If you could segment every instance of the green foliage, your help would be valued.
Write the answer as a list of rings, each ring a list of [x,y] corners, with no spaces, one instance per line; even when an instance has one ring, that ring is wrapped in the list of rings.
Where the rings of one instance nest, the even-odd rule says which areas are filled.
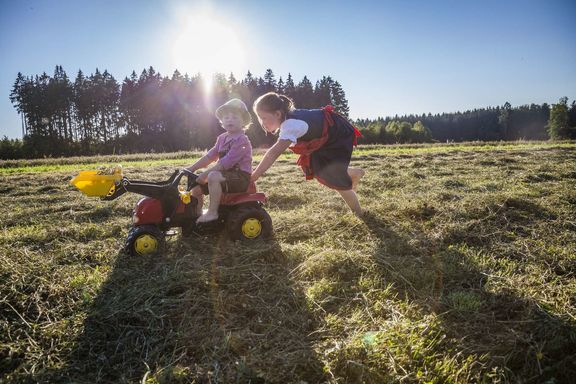
[[[370,123],[367,128],[361,128],[360,130],[363,136],[362,141],[366,143],[386,143],[390,144],[395,143],[423,143],[432,141],[432,136],[430,130],[422,124],[422,122],[418,121],[413,124],[405,121],[398,121],[394,120],[389,122],[384,126],[377,122]]]
[[[576,138],[576,126],[570,126],[570,118],[568,106],[568,99],[564,97],[559,100],[559,103],[553,105],[550,113],[550,117],[547,126],[548,133],[551,139],[556,140],[572,139]]]
[[[365,141],[377,139],[373,142],[398,143],[424,143],[432,141],[432,136],[429,129],[424,126],[421,121],[417,121],[413,125],[406,121],[400,121],[392,120],[384,128],[376,123],[372,123],[369,127],[367,134],[364,138]],[[379,131],[377,135],[371,133],[375,131]],[[363,134],[367,130],[362,130]]]
[[[9,139],[8,137],[4,136],[0,142],[0,159],[4,160],[11,159],[18,159],[23,157],[23,150],[22,141],[18,139]]]
[[[425,127],[421,121],[417,121],[413,126],[411,129],[411,134],[413,142],[419,143],[430,142],[432,141],[432,135],[430,131],[427,127]]]
[[[405,121],[411,124],[415,124],[419,121],[430,130],[431,136],[435,141],[449,142],[511,140],[543,140],[548,139],[546,127],[550,111],[549,106],[545,103],[541,105],[534,104],[518,106],[513,108],[508,102],[501,107],[492,107],[476,109],[462,112],[435,114],[409,115],[372,119],[360,119],[355,122],[357,126],[362,132],[375,125],[382,127],[393,121]],[[365,143],[390,143],[389,139],[382,135],[379,141],[361,141]],[[571,116],[575,116],[572,121],[576,121],[576,102],[572,104]]]

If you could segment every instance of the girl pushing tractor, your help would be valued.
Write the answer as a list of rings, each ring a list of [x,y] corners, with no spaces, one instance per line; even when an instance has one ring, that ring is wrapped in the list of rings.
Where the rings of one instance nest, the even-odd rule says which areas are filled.
[[[180,227],[184,236],[193,233],[205,233],[225,228],[230,238],[237,240],[251,240],[267,238],[272,235],[272,221],[264,206],[267,196],[256,191],[255,183],[287,148],[300,155],[297,163],[301,166],[307,179],[316,178],[320,183],[338,191],[351,210],[359,217],[362,213],[355,191],[364,173],[361,169],[349,167],[352,151],[359,133],[344,117],[334,112],[332,106],[314,110],[294,109],[292,100],[283,95],[269,93],[258,98],[254,104],[254,110],[264,130],[271,133],[280,133],[277,142],[267,151],[259,165],[252,173],[252,147],[243,130],[252,122],[246,106],[240,99],[233,99],[216,109],[216,115],[226,132],[218,136],[215,145],[200,159],[188,168],[177,170],[165,181],[156,182],[131,180],[122,175],[121,167],[111,174],[101,174],[96,171],[83,171],[70,182],[88,196],[98,196],[105,200],[114,200],[128,191],[146,196],[136,204],[133,216],[133,226],[130,231],[125,246],[127,252],[133,255],[155,254],[161,252],[165,243],[165,236],[172,228]],[[203,195],[209,195],[210,199],[207,212],[203,210]],[[187,181],[185,189],[179,185],[184,176]],[[199,174],[193,172],[211,166]]]

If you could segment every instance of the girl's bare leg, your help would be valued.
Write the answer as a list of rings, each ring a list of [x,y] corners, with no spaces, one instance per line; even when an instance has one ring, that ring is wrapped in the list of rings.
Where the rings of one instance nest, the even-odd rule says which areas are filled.
[[[353,211],[356,216],[361,217],[363,213],[355,191],[352,189],[350,190],[346,190],[344,191],[340,190],[338,191],[351,210]]]
[[[359,168],[348,168],[348,173],[352,180],[352,190],[355,191],[357,190],[358,184],[361,178],[365,175],[365,171],[363,169]]]

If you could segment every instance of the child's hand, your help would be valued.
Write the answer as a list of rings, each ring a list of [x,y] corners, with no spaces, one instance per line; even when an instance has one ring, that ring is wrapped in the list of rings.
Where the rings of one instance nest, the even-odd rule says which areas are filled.
[[[200,184],[206,184],[209,172],[207,171],[205,171],[198,175],[196,182]]]

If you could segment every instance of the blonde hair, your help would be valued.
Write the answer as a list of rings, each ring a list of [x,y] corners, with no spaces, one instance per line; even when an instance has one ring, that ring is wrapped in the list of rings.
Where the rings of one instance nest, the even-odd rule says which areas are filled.
[[[286,96],[274,92],[270,92],[260,96],[256,99],[253,105],[253,109],[256,114],[259,110],[271,113],[277,111],[281,111],[284,118],[286,117],[287,113],[295,109],[293,100]]]

